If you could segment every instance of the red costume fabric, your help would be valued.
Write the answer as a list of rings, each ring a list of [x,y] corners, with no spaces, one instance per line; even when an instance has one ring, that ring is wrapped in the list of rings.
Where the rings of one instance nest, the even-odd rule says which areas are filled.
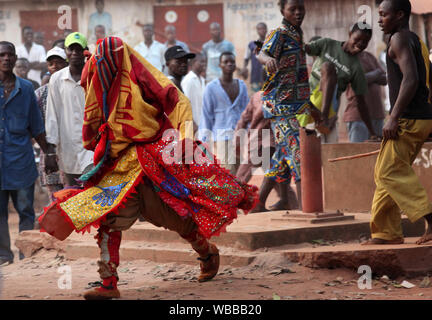
[[[149,179],[160,198],[182,217],[192,217],[198,227],[198,231],[205,239],[218,234],[237,217],[237,209],[242,209],[246,213],[254,207],[258,200],[257,187],[242,183],[227,171],[219,166],[199,141],[186,140],[186,121],[192,121],[191,107],[186,97],[160,72],[152,66],[119,38],[109,37],[100,43],[95,53],[86,64],[81,82],[86,91],[85,119],[83,129],[83,143],[86,148],[95,151],[94,163],[97,167],[86,176],[84,189],[57,193],[57,199],[38,220],[43,230],[63,241],[73,230],[82,231],[89,230],[90,226],[98,227],[108,214],[117,212],[144,177]],[[173,146],[182,146],[176,163],[167,163],[166,155],[171,152]],[[162,137],[167,129],[178,129],[180,139]],[[84,225],[78,223],[83,213],[92,216]],[[134,173],[133,182],[127,174],[128,165]],[[192,151],[192,156],[185,151],[189,147]],[[136,168],[138,160],[140,168]],[[118,172],[126,172],[123,176]]]

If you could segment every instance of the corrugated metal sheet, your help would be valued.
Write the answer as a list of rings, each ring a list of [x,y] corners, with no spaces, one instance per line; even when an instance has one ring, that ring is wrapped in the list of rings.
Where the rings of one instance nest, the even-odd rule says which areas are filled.
[[[412,12],[416,14],[423,14],[432,13],[432,0],[410,0],[412,7]]]

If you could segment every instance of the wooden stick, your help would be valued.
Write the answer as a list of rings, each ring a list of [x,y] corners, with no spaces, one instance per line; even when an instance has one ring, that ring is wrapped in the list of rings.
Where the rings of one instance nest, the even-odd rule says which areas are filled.
[[[330,159],[328,159],[329,162],[333,162],[345,160],[350,160],[365,157],[374,155],[378,154],[380,150],[374,150],[376,151],[366,153],[349,156],[342,157]]]

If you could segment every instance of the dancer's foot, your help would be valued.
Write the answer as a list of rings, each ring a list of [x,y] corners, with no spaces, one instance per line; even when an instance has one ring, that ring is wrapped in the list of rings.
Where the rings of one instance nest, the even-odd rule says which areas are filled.
[[[363,245],[379,245],[398,244],[402,244],[404,243],[404,239],[402,238],[398,238],[390,240],[388,240],[377,238],[372,238],[360,244]]]
[[[116,298],[120,298],[120,293],[118,289],[117,288],[117,280],[114,276],[115,279],[104,279],[104,283],[101,283],[100,287],[95,288],[84,293],[84,299],[89,300],[108,300]]]
[[[269,210],[265,208],[265,207],[262,203],[258,203],[255,208],[250,211],[250,213],[251,213],[268,212]]]
[[[425,217],[425,218],[428,224],[428,227],[425,233],[420,239],[416,241],[416,244],[420,245],[421,244],[428,243],[426,242],[432,241],[432,215],[430,214],[426,216]]]
[[[293,205],[289,202],[287,203],[280,200],[275,204],[269,207],[270,210],[273,211],[287,210],[291,210],[298,209],[298,204],[297,206]]]
[[[219,251],[217,247],[213,244],[210,244],[209,252],[210,250],[210,252],[208,256],[204,258],[198,258],[199,261],[200,259],[200,265],[201,273],[198,278],[198,282],[203,282],[211,280],[218,272],[220,261]]]

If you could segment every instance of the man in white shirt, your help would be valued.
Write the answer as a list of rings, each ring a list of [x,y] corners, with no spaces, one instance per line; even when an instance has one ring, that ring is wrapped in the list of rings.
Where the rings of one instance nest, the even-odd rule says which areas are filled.
[[[34,34],[32,28],[27,26],[22,29],[22,36],[23,44],[16,48],[16,53],[19,58],[26,58],[30,63],[30,70],[28,74],[28,78],[37,82],[40,86],[41,82],[41,70],[46,69],[46,62],[45,60],[46,56],[46,52],[44,47],[33,42]]]
[[[154,32],[152,24],[145,24],[142,29],[144,38],[144,41],[138,44],[134,49],[149,62],[156,68],[162,72],[165,65],[164,52],[165,54],[165,46],[159,42],[153,39]]]
[[[205,72],[206,66],[206,61],[205,56],[199,53],[191,61],[191,71],[182,79],[181,86],[185,95],[189,98],[192,108],[193,120],[196,127],[198,127],[200,120],[202,109],[203,95],[205,87],[205,79],[200,75]]]
[[[87,42],[85,37],[77,31],[69,35],[65,40],[65,51],[69,62],[69,66],[53,74],[50,80],[47,102],[46,117],[45,123],[47,139],[50,149],[46,156],[54,157],[57,155],[60,159],[59,167],[65,174],[65,186],[71,186],[79,185],[76,180],[80,177],[86,167],[93,163],[93,152],[84,149],[82,141],[82,131],[85,102],[85,93],[80,84],[81,75],[84,65],[84,49],[87,49]]]

